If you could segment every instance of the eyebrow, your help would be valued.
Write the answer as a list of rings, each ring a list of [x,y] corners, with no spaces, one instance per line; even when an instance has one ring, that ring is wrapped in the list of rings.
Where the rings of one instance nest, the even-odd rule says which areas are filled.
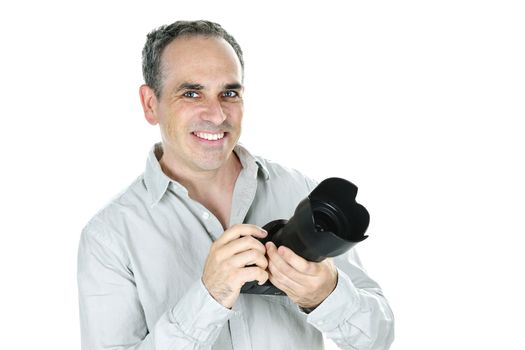
[[[204,88],[204,86],[200,84],[196,83],[190,83],[186,82],[181,84],[177,87],[176,92],[178,92],[184,90],[203,90]]]
[[[181,84],[175,89],[175,92],[179,92],[185,90],[195,90],[199,91],[204,89],[204,86],[198,83],[195,83],[185,82]],[[239,83],[231,83],[224,85],[224,89],[227,90],[238,90],[243,88],[243,85]]]
[[[242,89],[243,87],[243,85],[239,83],[232,83],[230,84],[226,84],[225,87],[226,90],[235,90]]]

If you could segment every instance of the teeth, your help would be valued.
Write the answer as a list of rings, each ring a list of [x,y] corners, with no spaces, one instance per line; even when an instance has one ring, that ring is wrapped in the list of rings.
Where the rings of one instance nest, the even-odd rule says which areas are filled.
[[[194,132],[194,136],[195,135],[200,138],[212,141],[218,140],[223,138],[224,136],[224,132],[219,133],[215,134],[199,132]]]

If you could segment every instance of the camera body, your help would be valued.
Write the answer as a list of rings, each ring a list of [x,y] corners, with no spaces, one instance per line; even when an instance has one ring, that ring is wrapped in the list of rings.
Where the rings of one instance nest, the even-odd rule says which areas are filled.
[[[268,232],[268,236],[260,240],[263,244],[271,240],[277,247],[284,245],[306,260],[317,262],[321,261],[328,257],[333,257],[343,254],[355,245],[368,237],[364,235],[368,227],[370,218],[367,209],[355,200],[358,188],[349,181],[339,178],[328,178],[320,183],[309,195],[299,203],[292,217],[288,220],[280,219],[269,222],[263,228]],[[255,280],[244,284],[240,293],[275,295],[282,295],[286,294],[268,282],[259,286]]]

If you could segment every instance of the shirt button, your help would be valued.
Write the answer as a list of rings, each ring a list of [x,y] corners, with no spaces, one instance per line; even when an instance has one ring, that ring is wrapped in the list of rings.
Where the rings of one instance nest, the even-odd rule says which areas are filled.
[[[211,215],[207,212],[203,212],[202,217],[204,220],[208,220],[210,216]]]

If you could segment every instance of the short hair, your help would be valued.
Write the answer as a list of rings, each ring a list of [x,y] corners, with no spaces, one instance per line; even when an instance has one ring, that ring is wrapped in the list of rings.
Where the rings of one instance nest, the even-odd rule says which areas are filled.
[[[169,25],[164,25],[151,31],[147,36],[146,42],[142,51],[142,70],[144,79],[146,84],[153,89],[157,98],[160,98],[163,82],[161,62],[161,56],[165,47],[169,45],[175,39],[182,36],[199,36],[223,38],[232,46],[240,62],[243,74],[244,74],[244,65],[243,54],[241,48],[235,39],[218,24],[213,22],[202,20],[196,21],[177,21]]]

